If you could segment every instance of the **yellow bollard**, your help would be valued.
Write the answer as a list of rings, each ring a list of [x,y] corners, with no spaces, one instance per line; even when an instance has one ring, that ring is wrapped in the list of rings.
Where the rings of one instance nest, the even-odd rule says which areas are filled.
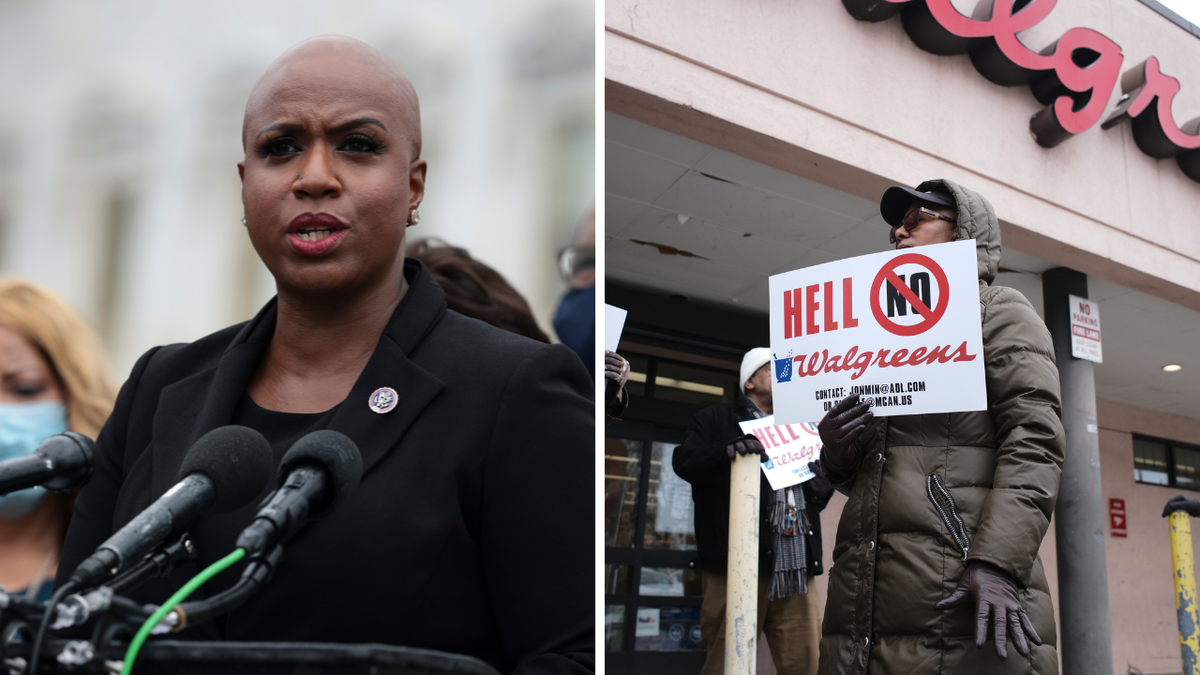
[[[1197,628],[1200,623],[1196,603],[1197,599],[1194,573],[1189,514],[1183,511],[1174,511],[1169,517],[1171,547],[1174,570],[1175,596],[1183,666],[1182,675],[1198,675],[1197,658],[1200,653],[1200,633]]]
[[[756,667],[758,626],[757,619],[758,583],[760,456],[751,454],[735,456],[731,469],[731,491],[727,577],[727,595],[725,637],[725,675],[755,675]]]

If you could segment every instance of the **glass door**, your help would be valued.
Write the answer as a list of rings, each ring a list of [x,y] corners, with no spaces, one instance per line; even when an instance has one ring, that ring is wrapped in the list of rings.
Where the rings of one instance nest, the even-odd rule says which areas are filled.
[[[623,355],[631,362],[630,405],[623,420],[606,427],[604,512],[605,516],[605,647],[610,673],[697,673],[704,660],[704,646],[700,635],[699,612],[702,597],[699,571],[693,566],[696,551],[691,486],[672,470],[672,455],[683,439],[692,414],[701,408],[735,399],[737,373],[725,368],[633,353],[637,345],[622,344]]]

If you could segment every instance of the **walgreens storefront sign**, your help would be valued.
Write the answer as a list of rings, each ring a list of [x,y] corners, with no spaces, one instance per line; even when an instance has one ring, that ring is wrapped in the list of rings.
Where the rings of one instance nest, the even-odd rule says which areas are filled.
[[[994,0],[989,8],[984,0],[974,17],[961,14],[948,0],[842,0],[850,15],[865,21],[882,21],[899,14],[908,35],[920,48],[938,55],[968,54],[980,75],[1002,86],[1028,86],[1040,103],[1047,106],[1033,116],[1029,127],[1040,146],[1051,147],[1094,126],[1104,116],[1110,96],[1119,79],[1124,96],[1101,126],[1106,129],[1129,119],[1135,142],[1141,151],[1154,158],[1175,158],[1184,174],[1200,183],[1200,116],[1179,127],[1172,118],[1171,103],[1180,89],[1180,81],[1162,72],[1158,59],[1152,56],[1121,75],[1122,47],[1104,35],[1089,28],[1072,28],[1048,46],[1036,51],[1026,46],[1016,34],[1040,23],[1056,5],[1057,0]]]

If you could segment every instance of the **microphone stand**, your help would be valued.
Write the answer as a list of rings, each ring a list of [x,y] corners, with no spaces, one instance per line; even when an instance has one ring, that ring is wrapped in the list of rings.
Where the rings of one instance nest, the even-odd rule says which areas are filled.
[[[282,556],[283,548],[279,543],[266,552],[251,557],[239,581],[228,589],[212,597],[180,604],[173,611],[178,621],[171,631],[176,632],[233,610],[248,599],[265,583],[269,581]]]
[[[167,575],[180,563],[194,560],[196,556],[195,547],[188,533],[184,533],[179,539],[160,548],[149,554],[134,566],[122,573],[106,585],[112,589],[115,594],[125,593],[151,579]]]
[[[87,592],[74,593],[52,607],[55,614],[53,628],[57,630],[83,624],[94,614],[111,609],[132,621],[143,621],[153,612],[122,596],[148,580],[169,574],[179,563],[195,559],[196,551],[189,534],[185,533],[175,541],[159,547],[133,566],[108,583]]]
[[[391,672],[419,672],[434,675],[500,675],[492,666],[474,657],[418,648],[379,644],[347,644],[304,642],[207,642],[160,640],[146,643],[138,662],[147,664],[138,668],[164,669],[169,672],[216,673],[248,673],[285,668],[316,673],[345,673],[379,669]],[[90,596],[100,592],[110,596],[107,605],[92,611],[98,620],[89,641],[49,637],[40,651],[42,667],[39,672],[66,672],[110,675],[122,668],[129,641],[154,610],[154,605],[140,606],[130,599],[113,594],[110,587],[102,586],[86,594]],[[195,625],[238,607],[270,579],[282,556],[284,546],[275,543],[268,551],[250,557],[239,581],[230,588],[210,598],[181,604],[158,624],[154,632],[159,634]],[[27,663],[35,661],[31,641],[37,622],[54,609],[44,604],[0,592],[0,673],[28,674]],[[149,578],[139,564],[117,579],[128,589]],[[149,555],[184,549],[185,537]]]

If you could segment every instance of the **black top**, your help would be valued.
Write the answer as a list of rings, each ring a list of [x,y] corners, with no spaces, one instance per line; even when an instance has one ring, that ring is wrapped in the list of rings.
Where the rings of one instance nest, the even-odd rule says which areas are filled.
[[[257,405],[249,395],[244,393],[235,410],[230,423],[236,425],[245,426],[260,432],[270,444],[275,464],[278,465],[286,452],[295,442],[308,433],[327,428],[341,404],[321,413],[292,413],[269,410]]]
[[[274,411],[263,408],[244,392],[229,423],[248,427],[261,433],[271,446],[274,466],[278,466],[283,457],[295,442],[308,433],[327,428],[338,409],[338,405],[325,412],[309,414]],[[219,539],[220,527],[213,527],[207,521],[191,531],[197,550],[196,566],[202,570],[221,559],[231,551],[224,548],[227,544]],[[222,523],[249,523],[257,511],[262,500],[277,487],[274,475],[261,495],[244,507],[230,514],[220,516]],[[239,578],[246,564],[243,559],[207,582],[204,587],[210,596],[231,587]],[[224,636],[227,616],[220,616],[215,619],[217,630]],[[236,608],[229,616],[238,614]]]
[[[730,496],[731,462],[725,450],[728,444],[745,435],[737,422],[757,419],[759,410],[751,399],[742,395],[735,403],[721,404],[702,409],[693,416],[683,443],[676,447],[672,456],[673,470],[692,485],[697,553],[696,564],[702,569],[725,570],[727,566]],[[822,474],[818,475],[802,484],[808,518],[812,527],[813,535],[806,535],[807,571],[815,576],[822,573],[822,535],[819,515],[832,496],[833,488]],[[773,491],[764,474],[760,477],[760,508],[759,564],[761,573],[774,573],[774,539],[768,517],[773,503]]]
[[[345,434],[361,449],[364,476],[355,493],[334,511],[309,524],[289,542],[274,578],[228,618],[224,636],[236,640],[384,643],[466,654],[485,660],[503,672],[580,673],[594,669],[594,530],[578,524],[594,522],[594,409],[591,380],[573,352],[560,345],[545,345],[448,311],[441,291],[422,264],[409,259],[404,266],[410,286],[349,396],[319,425]],[[186,451],[206,432],[233,422],[248,382],[274,332],[277,306],[273,300],[255,318],[192,343],[155,348],[138,360],[99,438],[92,478],[79,495],[59,566],[60,583],[102,542],[175,484]],[[191,530],[208,557],[227,554],[255,508],[242,513],[201,516]],[[190,564],[129,594],[137,601],[160,603],[202,569]],[[397,404],[383,415],[368,406],[372,393],[386,386],[398,391]],[[172,637],[221,639],[215,622],[205,622]]]

